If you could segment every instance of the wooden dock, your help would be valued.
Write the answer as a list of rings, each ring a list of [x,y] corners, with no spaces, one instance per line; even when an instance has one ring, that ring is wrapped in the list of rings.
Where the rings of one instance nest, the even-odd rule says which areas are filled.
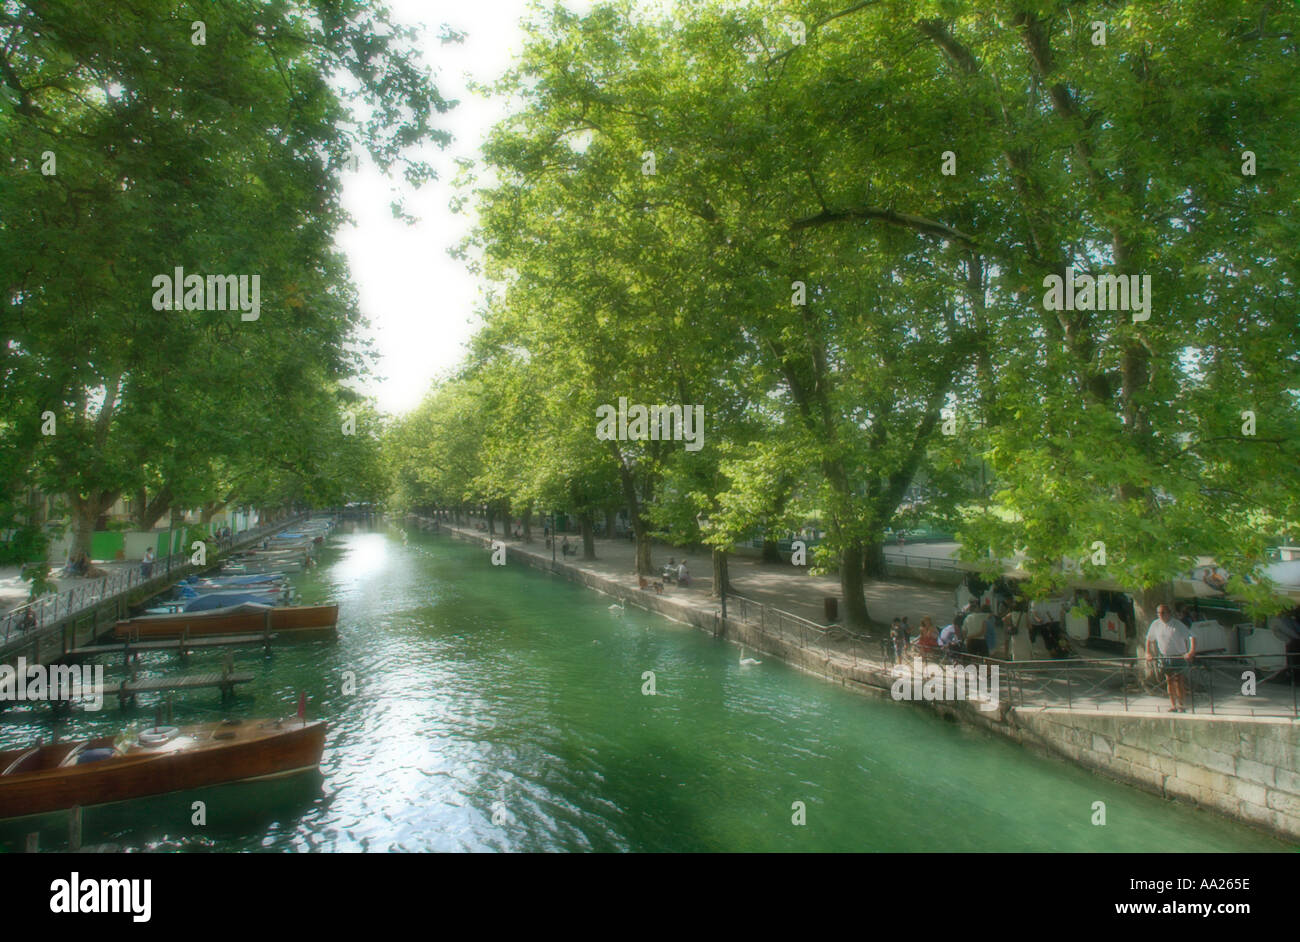
[[[253,681],[254,674],[247,672],[222,671],[218,672],[168,677],[125,680],[119,683],[106,683],[90,694],[94,699],[102,695],[117,695],[120,705],[124,707],[140,693],[159,692],[172,692],[214,688],[220,689],[223,702],[232,696],[236,685]]]
[[[120,706],[124,707],[133,702],[138,694],[155,692],[168,693],[215,688],[220,690],[223,703],[232,696],[237,685],[251,682],[256,678],[252,672],[237,672],[227,666],[223,671],[166,677],[144,678],[130,677],[124,680],[107,682],[82,689],[79,699],[98,700],[116,695]],[[73,700],[50,700],[56,714],[71,708]]]
[[[128,615],[131,608],[175,585],[181,578],[198,572],[216,569],[223,561],[245,548],[293,526],[309,515],[301,515],[237,535],[232,544],[208,560],[206,566],[196,567],[185,561],[168,570],[160,570],[150,579],[135,583],[114,594],[104,590],[98,597],[93,594],[94,586],[88,585],[75,591],[91,592],[90,602],[64,608],[62,602],[37,628],[29,630],[0,631],[0,664],[16,665],[20,656],[29,664],[51,664],[61,659],[69,651],[92,641]],[[0,711],[6,704],[0,702]]]
[[[268,653],[278,634],[263,632],[209,637],[167,639],[84,645],[67,651],[64,658],[76,658],[110,654],[122,654],[127,661],[134,654],[151,651],[170,650],[176,651],[183,661],[193,650],[245,646],[263,646]]]

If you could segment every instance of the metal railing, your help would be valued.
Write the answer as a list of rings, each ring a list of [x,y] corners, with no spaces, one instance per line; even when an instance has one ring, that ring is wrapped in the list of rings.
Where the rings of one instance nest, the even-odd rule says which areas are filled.
[[[1163,676],[1154,672],[1145,657],[1110,657],[1036,661],[987,661],[999,665],[1008,682],[1012,701],[1019,705],[1108,707],[1130,712],[1141,709],[1136,702],[1146,697],[1167,698],[1167,683]],[[1300,716],[1300,687],[1296,686],[1300,666],[1295,655],[1275,654],[1215,654],[1197,655],[1186,668],[1187,712],[1213,715]],[[1275,684],[1269,677],[1286,679],[1286,686]],[[1280,660],[1285,666],[1278,668],[1273,665]],[[1169,709],[1161,704],[1157,708],[1163,712]],[[1247,695],[1242,688],[1254,689]]]
[[[904,553],[893,553],[885,552],[885,565],[899,565],[911,568],[921,568],[945,571],[955,571],[958,569],[955,559],[927,556],[915,556]]]
[[[878,643],[868,636],[853,632],[840,625],[824,625],[774,606],[738,595],[727,593],[727,617],[757,628],[760,636],[796,645],[802,650],[818,652],[826,659],[840,657],[856,666]],[[750,640],[750,644],[760,650],[778,657],[780,653]]]
[[[937,649],[924,652],[914,644],[906,647],[904,665],[917,655],[926,663],[998,666],[1002,700],[1016,706],[1119,709],[1125,712],[1168,712],[1166,680],[1153,674],[1144,657],[1065,658],[1048,660],[1008,661]],[[1300,716],[1300,657],[1282,654],[1236,655],[1215,653],[1197,655],[1187,669],[1187,713],[1213,715]],[[759,637],[777,640],[858,666],[864,659],[879,670],[897,665],[892,639],[854,633],[838,625],[823,626],[803,617],[745,597],[728,594],[728,617],[757,628]],[[750,637],[747,644],[778,657],[780,653]],[[1242,690],[1252,684],[1255,694],[1248,696]],[[1285,686],[1269,678],[1284,678]]]
[[[8,644],[11,639],[26,642],[46,627],[115,597],[154,583],[165,586],[173,570],[189,565],[191,553],[185,550],[155,559],[149,577],[144,576],[141,563],[136,563],[93,581],[53,594],[47,594],[17,607],[0,617],[0,646]],[[218,552],[213,561],[237,548],[261,539],[268,533],[283,529],[302,518],[305,514],[298,517],[267,524],[236,534],[229,540],[218,541]]]

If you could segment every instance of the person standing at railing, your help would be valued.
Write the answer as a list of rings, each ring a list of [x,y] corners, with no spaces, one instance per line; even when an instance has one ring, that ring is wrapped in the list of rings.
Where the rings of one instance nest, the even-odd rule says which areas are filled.
[[[907,634],[899,618],[895,617],[892,622],[890,634],[893,647],[895,663],[902,663],[906,646],[908,642]]]
[[[141,578],[146,580],[151,578],[156,555],[154,548],[151,546],[146,548],[141,564]]]
[[[1146,657],[1149,662],[1155,661],[1158,656],[1165,674],[1172,712],[1186,712],[1187,689],[1186,675],[1196,654],[1196,640],[1183,622],[1173,617],[1169,605],[1162,603],[1157,610],[1157,618],[1149,626],[1146,642]]]

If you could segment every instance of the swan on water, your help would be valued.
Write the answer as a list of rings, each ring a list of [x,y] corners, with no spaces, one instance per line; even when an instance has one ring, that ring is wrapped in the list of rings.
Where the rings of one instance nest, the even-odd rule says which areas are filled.
[[[625,600],[621,600],[618,604],[613,604],[609,606],[609,610],[616,613],[618,615],[624,614],[625,610]]]
[[[749,666],[761,664],[762,662],[753,658],[747,657],[745,655],[745,646],[741,645],[741,657],[739,662],[741,666]]]

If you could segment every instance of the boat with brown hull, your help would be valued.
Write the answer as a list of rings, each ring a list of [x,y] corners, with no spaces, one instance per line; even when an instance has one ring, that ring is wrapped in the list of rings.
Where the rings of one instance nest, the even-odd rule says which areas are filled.
[[[233,720],[182,727],[163,727],[144,731],[134,737],[107,737],[0,751],[0,818],[12,818],[158,795],[171,792],[295,774],[319,767],[326,731],[325,723],[294,718],[282,720]]]
[[[187,636],[193,638],[266,632],[274,633],[278,640],[316,640],[336,637],[338,605],[304,606],[270,606],[252,603],[206,611],[138,616],[118,621],[113,632],[119,640],[150,640]]]

